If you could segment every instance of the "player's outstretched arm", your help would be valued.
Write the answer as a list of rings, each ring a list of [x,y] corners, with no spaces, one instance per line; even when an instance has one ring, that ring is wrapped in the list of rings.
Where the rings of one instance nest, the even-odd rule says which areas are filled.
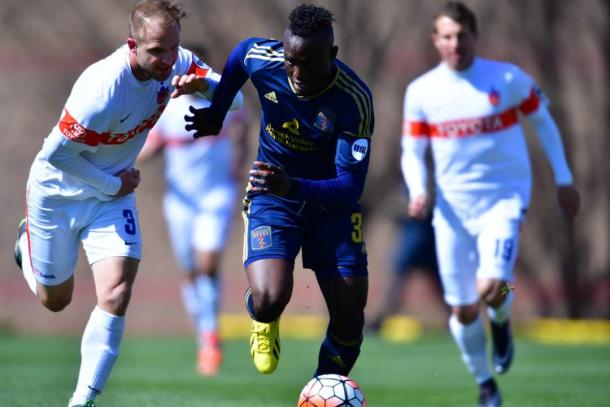
[[[248,78],[248,75],[241,64],[241,54],[242,56],[245,42],[241,42],[231,53],[224,67],[220,81],[216,87],[210,107],[201,109],[190,108],[191,115],[185,115],[186,124],[184,128],[188,131],[196,131],[193,135],[196,138],[209,135],[217,135],[222,127],[225,116],[232,105],[235,97],[239,90]]]

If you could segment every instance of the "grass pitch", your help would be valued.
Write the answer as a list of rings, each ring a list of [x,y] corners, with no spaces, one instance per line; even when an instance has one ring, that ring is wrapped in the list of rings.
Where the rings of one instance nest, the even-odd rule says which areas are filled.
[[[97,400],[99,407],[160,406],[203,406],[226,407],[248,406],[283,407],[295,406],[301,388],[309,379],[316,365],[319,341],[286,339],[282,343],[282,360],[275,373],[267,376],[258,374],[251,363],[246,339],[237,339],[224,342],[225,360],[220,374],[207,380],[196,375],[194,369],[195,346],[191,338],[145,338],[126,335],[120,357],[104,392]],[[455,346],[448,335],[426,335],[412,343],[390,343],[373,336],[366,337],[360,359],[351,375],[362,387],[370,407],[472,406],[476,404],[477,391],[472,379],[463,366]],[[608,406],[610,402],[610,345],[551,346],[518,339],[516,361],[510,374],[497,378],[507,407],[550,406]],[[34,406],[65,407],[75,384],[79,361],[79,338],[69,337],[16,336],[5,334],[0,336],[0,407]]]

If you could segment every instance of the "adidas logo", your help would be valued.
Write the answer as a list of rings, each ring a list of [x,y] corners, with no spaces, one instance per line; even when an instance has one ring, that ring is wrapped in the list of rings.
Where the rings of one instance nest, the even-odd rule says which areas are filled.
[[[265,94],[264,97],[272,102],[277,104],[278,102],[276,95],[274,91],[272,91]]]

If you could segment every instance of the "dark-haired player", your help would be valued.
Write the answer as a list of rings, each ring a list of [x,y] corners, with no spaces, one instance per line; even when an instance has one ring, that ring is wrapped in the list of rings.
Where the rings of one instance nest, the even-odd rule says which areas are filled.
[[[273,373],[279,361],[279,319],[292,294],[294,259],[302,248],[303,266],[314,271],[329,310],[330,320],[320,352],[316,374],[331,373],[348,374],[359,356],[368,286],[367,257],[363,238],[361,209],[358,202],[363,190],[369,162],[373,124],[372,96],[368,88],[350,68],[336,58],[338,49],[334,42],[331,12],[321,7],[301,5],[292,10],[282,41],[259,38],[246,39],[234,49],[227,61],[210,109],[191,109],[194,115],[186,117],[188,130],[196,130],[195,137],[217,134],[232,97],[249,77],[257,90],[262,108],[259,154],[250,172],[248,192],[245,201],[244,216],[246,227],[244,262],[250,286],[245,297],[247,309],[252,318],[251,351],[257,369],[263,373]]]
[[[430,146],[434,158],[436,191],[433,217],[439,266],[446,301],[451,307],[450,330],[462,355],[462,359],[480,387],[479,406],[494,407],[501,405],[501,397],[492,373],[486,353],[486,336],[480,309],[482,303],[489,318],[493,343],[493,368],[496,373],[505,373],[510,367],[513,357],[513,343],[509,320],[513,295],[509,287],[513,279],[513,270],[518,250],[521,224],[530,199],[531,171],[527,148],[519,117],[523,116],[533,125],[554,173],[559,206],[568,221],[572,221],[579,211],[579,198],[564,152],[559,131],[546,106],[537,85],[529,75],[513,64],[476,57],[477,27],[474,13],[460,2],[450,1],[440,10],[434,21],[433,42],[443,62],[418,78],[407,87],[405,95],[402,168],[411,194],[410,215],[425,218],[430,201],[425,189],[428,172],[425,163],[425,151]]]

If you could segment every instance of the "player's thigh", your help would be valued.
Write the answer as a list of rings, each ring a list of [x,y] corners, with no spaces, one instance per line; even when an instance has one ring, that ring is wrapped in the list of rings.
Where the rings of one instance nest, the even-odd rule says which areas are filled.
[[[194,268],[193,239],[194,224],[193,220],[196,216],[196,208],[184,199],[172,193],[168,193],[164,198],[163,203],[164,214],[167,226],[170,241],[176,260],[185,271],[190,271]]]
[[[89,264],[93,264],[103,259],[111,257],[129,257],[139,260],[141,256],[142,245],[141,238],[141,232],[138,219],[138,214],[134,193],[124,197],[104,202],[98,202],[90,212],[91,221],[81,230],[81,236]]]
[[[194,221],[193,244],[195,248],[200,251],[221,251],[224,247],[227,240],[233,214],[235,198],[234,188],[231,186],[225,186],[216,188],[203,197],[200,207]]]
[[[73,274],[78,257],[79,239],[79,230],[75,225],[82,202],[54,197],[49,197],[30,188],[27,199],[27,222],[28,242],[31,262],[35,276],[38,282],[45,286],[57,286],[67,281]]]
[[[304,234],[302,251],[303,267],[315,270],[317,277],[321,278],[350,277],[362,277],[368,275],[367,262],[367,254],[364,240],[362,214],[359,205],[355,205],[351,211],[336,211],[332,212],[320,211],[310,211],[304,223]]]
[[[243,259],[245,267],[254,262],[265,259],[282,259],[293,265],[302,243],[302,229],[299,211],[300,204],[265,195],[257,195],[245,199],[242,214],[244,222],[244,234]]]
[[[476,238],[459,225],[451,224],[440,217],[435,217],[434,225],[436,249],[439,271],[444,292],[444,299],[448,305],[457,306],[475,303],[479,300],[476,285],[477,271],[479,262],[477,253]]]
[[[493,279],[505,281],[513,281],[513,272],[519,248],[521,219],[499,217],[485,222],[478,236],[477,243],[480,261],[477,277],[484,279]]]

